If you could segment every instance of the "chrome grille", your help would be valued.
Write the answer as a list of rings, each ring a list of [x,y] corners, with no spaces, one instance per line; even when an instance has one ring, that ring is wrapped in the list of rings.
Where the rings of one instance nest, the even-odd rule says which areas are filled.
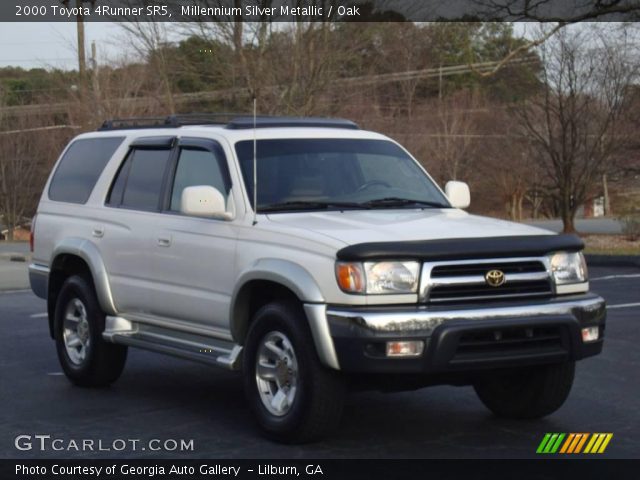
[[[553,292],[553,287],[546,258],[524,258],[520,259],[489,259],[427,263],[423,264],[421,277],[420,300],[424,303],[438,303],[462,301],[476,301],[500,299],[512,299],[551,296]],[[489,285],[485,279],[486,273],[492,270],[499,270],[504,273],[504,284],[496,287]]]

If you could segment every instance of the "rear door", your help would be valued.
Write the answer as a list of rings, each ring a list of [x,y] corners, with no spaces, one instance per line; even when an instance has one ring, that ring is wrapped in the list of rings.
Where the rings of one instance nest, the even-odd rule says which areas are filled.
[[[158,226],[164,217],[161,211],[163,203],[163,192],[168,174],[175,143],[175,137],[144,137],[133,142],[114,179],[107,197],[104,218],[94,224],[94,236],[104,259],[116,308],[121,313],[152,313],[156,308],[160,289],[155,274],[156,249],[158,240]]]

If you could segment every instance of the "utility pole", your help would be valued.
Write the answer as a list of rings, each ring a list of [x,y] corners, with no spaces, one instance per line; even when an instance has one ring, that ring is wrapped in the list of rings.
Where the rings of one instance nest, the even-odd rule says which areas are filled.
[[[609,196],[608,187],[607,175],[605,172],[602,176],[603,196],[603,212],[605,216],[609,216],[611,214],[610,207],[610,200]]]
[[[86,62],[85,39],[84,16],[81,8],[78,8],[78,12],[76,17],[77,35],[78,64],[81,83],[82,84],[86,76]],[[75,7],[81,7],[86,3],[91,4],[92,9],[95,5],[95,0],[75,0]],[[61,0],[61,2],[65,7],[69,7],[69,0]]]
[[[92,87],[94,99],[94,104],[96,107],[96,111],[98,119],[104,118],[104,114],[102,106],[100,90],[100,86],[98,72],[97,51],[96,44],[94,40],[91,45],[91,59]]]
[[[80,8],[78,11],[76,22],[77,26],[77,34],[78,56],[79,73],[82,83],[86,75],[86,64],[85,41],[85,35],[83,15]],[[80,7],[82,3],[82,0],[76,0],[76,5]]]

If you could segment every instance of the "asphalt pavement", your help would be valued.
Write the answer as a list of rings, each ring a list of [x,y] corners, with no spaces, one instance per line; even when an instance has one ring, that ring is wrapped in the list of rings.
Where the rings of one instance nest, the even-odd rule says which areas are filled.
[[[577,231],[582,234],[622,234],[622,224],[619,220],[611,218],[589,218],[587,219],[575,219],[575,226]],[[528,220],[523,223],[525,223],[558,233],[563,230],[563,225],[561,220],[557,219],[550,219],[548,220]]]
[[[52,340],[48,336],[44,302],[27,291],[0,293],[0,415],[0,458],[185,458],[490,458],[536,457],[535,450],[546,432],[613,432],[613,438],[603,456],[614,458],[640,458],[640,385],[638,374],[640,367],[640,268],[591,268],[592,289],[605,297],[609,306],[604,353],[579,363],[573,390],[565,405],[557,413],[538,421],[514,421],[494,418],[481,404],[470,387],[431,387],[414,392],[389,394],[371,392],[350,394],[340,429],[328,440],[309,445],[285,446],[261,438],[246,407],[239,375],[230,372],[130,348],[127,366],[119,381],[107,389],[84,389],[72,386],[61,373]],[[185,451],[113,450],[118,439],[139,440],[138,447],[154,439],[165,441],[193,440],[193,449]],[[88,439],[112,450],[78,452],[68,445]],[[34,435],[50,435],[63,450],[54,452],[51,444],[42,452]],[[17,442],[24,448],[31,444],[33,448],[19,451],[14,444],[19,435],[28,435]]]

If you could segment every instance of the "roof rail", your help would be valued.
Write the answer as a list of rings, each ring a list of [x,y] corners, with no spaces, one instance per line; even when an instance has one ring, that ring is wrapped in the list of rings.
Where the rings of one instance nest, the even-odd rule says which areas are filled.
[[[348,120],[317,117],[294,117],[260,116],[256,117],[254,125],[254,117],[248,114],[226,113],[218,113],[212,114],[205,113],[201,114],[180,114],[158,117],[143,117],[106,120],[97,131],[161,128],[176,128],[191,125],[220,125],[230,129],[244,129],[259,128],[296,127],[317,127],[351,129],[359,129],[358,125]]]
[[[315,117],[288,117],[268,116],[256,117],[255,126],[257,128],[299,127],[313,127],[330,128],[353,129],[360,129],[357,124],[349,120],[333,118]],[[226,126],[227,129],[250,129],[254,128],[254,119],[250,116],[242,116],[231,120]]]
[[[99,131],[152,128],[176,128],[187,125],[226,125],[229,121],[246,114],[230,113],[221,113],[211,114],[207,113],[197,114],[176,114],[167,116],[149,117],[141,117],[106,120],[98,130]]]

